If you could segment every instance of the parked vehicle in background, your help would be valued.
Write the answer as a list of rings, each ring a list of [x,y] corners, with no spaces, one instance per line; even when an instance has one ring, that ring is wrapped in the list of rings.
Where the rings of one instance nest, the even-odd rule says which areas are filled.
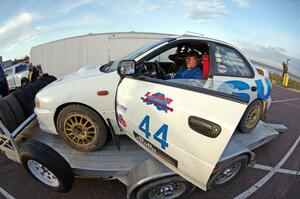
[[[28,64],[24,63],[21,63],[14,65],[5,69],[5,74],[9,87],[10,90],[16,89],[16,88],[24,86],[28,84]]]
[[[9,93],[8,85],[7,80],[6,78],[3,70],[1,66],[0,69],[0,99],[1,99]]]

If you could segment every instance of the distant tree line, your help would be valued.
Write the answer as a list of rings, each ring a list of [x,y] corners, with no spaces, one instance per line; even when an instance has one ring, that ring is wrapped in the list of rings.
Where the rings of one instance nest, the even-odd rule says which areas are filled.
[[[28,63],[30,62],[30,59],[28,55],[27,54],[24,58],[18,59],[14,59],[12,62],[13,65],[20,63],[25,63],[23,62]]]

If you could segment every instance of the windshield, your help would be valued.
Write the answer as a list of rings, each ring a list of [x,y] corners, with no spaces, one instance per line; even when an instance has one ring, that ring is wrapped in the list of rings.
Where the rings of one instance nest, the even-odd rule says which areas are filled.
[[[116,61],[109,63],[105,65],[104,69],[101,69],[101,71],[106,72],[112,72],[116,70],[118,66],[120,61],[123,60],[132,60],[136,58],[149,50],[166,42],[170,40],[170,38],[164,38],[166,39],[162,39],[153,41],[146,45],[134,51],[122,58]]]

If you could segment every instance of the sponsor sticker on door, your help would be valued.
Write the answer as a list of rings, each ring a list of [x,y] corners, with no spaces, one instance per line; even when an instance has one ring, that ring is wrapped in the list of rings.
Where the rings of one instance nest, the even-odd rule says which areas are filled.
[[[162,92],[157,92],[152,94],[151,92],[147,92],[142,98],[141,96],[141,100],[148,105],[152,105],[157,108],[156,109],[160,111],[164,111],[166,114],[169,111],[173,112],[173,108],[169,106],[173,100],[173,99],[166,97],[165,94],[161,93]]]

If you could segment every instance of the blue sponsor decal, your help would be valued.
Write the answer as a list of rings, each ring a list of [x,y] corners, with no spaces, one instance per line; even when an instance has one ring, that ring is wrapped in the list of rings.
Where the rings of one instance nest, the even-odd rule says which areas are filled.
[[[257,98],[264,100],[266,100],[270,97],[272,86],[270,81],[267,77],[263,80],[265,80],[267,87],[267,93],[266,95],[264,94],[265,90],[265,86],[263,85],[262,80],[255,80],[255,83],[257,87]],[[236,80],[232,80],[234,81],[228,81],[224,83],[232,84],[234,87],[234,89],[238,89],[240,91],[246,91],[250,90],[250,86],[246,83],[242,81]],[[233,95],[236,95],[240,97],[249,101],[250,101],[250,95],[244,92],[233,92]]]
[[[240,91],[245,91],[250,89],[250,86],[246,83],[242,81],[236,80],[232,80],[234,81],[228,81],[224,83],[232,84],[234,88],[234,89],[238,89]],[[232,94],[240,97],[248,101],[250,101],[250,95],[246,93],[242,92],[233,92]]]
[[[173,112],[173,108],[169,107],[170,104],[173,100],[167,97],[162,93],[159,92],[152,94],[149,92],[148,92],[143,96],[145,97],[141,97],[141,101],[142,100],[148,105],[153,105],[155,106],[157,110],[161,111],[161,110],[167,113],[169,111]]]
[[[271,93],[271,90],[272,86],[270,81],[269,78],[265,78],[265,80],[267,87],[267,93],[265,96],[264,91],[264,87],[262,81],[263,80],[255,80],[255,83],[257,87],[257,98],[259,98],[265,100],[269,98]]]

